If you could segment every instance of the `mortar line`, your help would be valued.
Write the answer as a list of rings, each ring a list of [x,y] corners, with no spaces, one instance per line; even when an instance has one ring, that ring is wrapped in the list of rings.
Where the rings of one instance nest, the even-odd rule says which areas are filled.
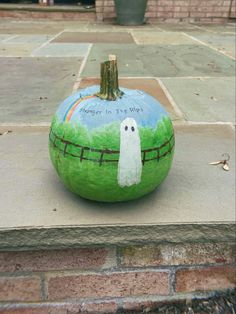
[[[13,39],[18,37],[20,35],[12,35],[14,36],[10,36],[10,37],[5,39],[1,41],[1,43],[5,43]]]
[[[40,273],[40,289],[41,299],[42,301],[46,301],[47,295],[46,286],[46,282],[45,273]]]
[[[204,26],[193,25],[196,27],[196,28],[202,31],[204,31],[216,34],[218,33],[212,30],[206,29],[205,30]]]
[[[32,57],[38,57],[34,55],[36,54],[35,53],[47,45],[52,41],[62,34],[64,32],[64,28],[62,31],[58,33],[48,40],[34,50],[30,55]]]
[[[195,37],[183,32],[181,33],[185,34],[188,37],[192,39],[193,40],[194,40],[202,45],[203,45],[217,52],[222,54],[227,57],[235,61],[236,59],[236,58],[233,57],[229,55],[223,51],[218,49],[213,46],[202,41],[196,38]]]
[[[130,33],[136,45],[140,45],[140,44],[134,34],[134,30],[132,29],[131,28]]]
[[[73,92],[77,91],[78,88],[80,84],[81,80],[80,76],[84,69],[89,56],[91,50],[93,45],[91,42],[88,47],[88,49],[79,69],[78,74],[77,74],[75,82],[73,86],[72,91]]]
[[[177,105],[169,91],[163,83],[159,78],[156,78],[157,81],[164,92],[169,101],[178,117],[182,118],[182,119],[186,120],[184,115]]]
[[[175,267],[174,267],[170,269],[169,278],[169,291],[170,295],[174,295],[175,293],[176,277],[176,271]]]
[[[53,278],[61,274],[65,276],[72,276],[76,275],[80,276],[95,275],[101,275],[99,276],[108,275],[134,273],[145,273],[149,272],[156,273],[166,273],[170,275],[174,272],[174,273],[179,270],[201,270],[207,268],[211,268],[226,267],[230,268],[234,267],[234,262],[233,261],[226,263],[213,263],[193,264],[184,264],[164,265],[138,266],[122,266],[117,268],[95,269],[96,268],[83,270],[81,268],[64,270],[58,269],[54,270],[52,269],[36,271],[35,270],[27,271],[22,270],[13,272],[11,271],[1,271],[0,276],[17,278],[18,277],[28,277],[37,276],[45,281],[47,277]],[[45,285],[45,291],[47,291]]]
[[[123,303],[123,302],[132,301],[130,302],[137,300],[137,297],[143,301],[166,301],[166,298],[171,301],[180,300],[185,300],[191,298],[203,299],[210,297],[214,297],[216,292],[214,291],[200,291],[196,292],[184,292],[172,295],[139,295],[120,297],[113,297],[91,298],[93,297],[87,298],[80,298],[76,300],[74,299],[68,299],[61,301],[52,301],[44,300],[46,301],[41,301],[42,307],[47,306],[58,306],[70,304],[80,304],[83,302],[99,304],[100,302],[104,302],[115,301]],[[39,306],[40,302],[28,302],[30,303],[24,302],[17,303],[6,301],[0,301],[0,309],[14,308],[16,304],[18,307],[25,308],[29,307],[29,306],[34,308]],[[223,289],[218,292],[218,295],[224,295],[225,292],[229,291],[233,291],[233,289]]]

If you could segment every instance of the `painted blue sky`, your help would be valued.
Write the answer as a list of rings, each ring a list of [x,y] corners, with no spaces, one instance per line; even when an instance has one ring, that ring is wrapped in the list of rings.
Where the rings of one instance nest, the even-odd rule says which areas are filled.
[[[168,115],[158,101],[143,91],[121,88],[125,95],[115,101],[108,101],[97,98],[88,99],[81,102],[77,107],[70,120],[71,123],[80,124],[90,129],[98,128],[114,122],[121,122],[128,117],[135,119],[139,127],[148,127],[155,128],[159,120]],[[57,116],[61,122],[63,121],[69,107],[77,100],[86,96],[92,95],[96,93],[100,90],[100,86],[92,86],[73,94],[66,99],[60,106],[57,112]]]

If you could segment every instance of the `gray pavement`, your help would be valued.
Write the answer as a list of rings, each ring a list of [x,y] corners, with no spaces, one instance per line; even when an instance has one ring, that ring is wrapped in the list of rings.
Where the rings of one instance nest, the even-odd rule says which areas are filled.
[[[19,245],[23,247],[46,246],[75,245],[73,235],[82,244],[105,241],[124,242],[143,240],[154,240],[180,241],[184,239],[196,241],[220,238],[224,240],[233,236],[232,225],[235,219],[235,131],[234,127],[235,119],[235,28],[233,24],[211,26],[184,24],[149,24],[134,28],[90,22],[38,22],[3,20],[0,24],[0,134],[0,173],[1,177],[0,212],[0,249],[13,247]],[[176,152],[173,166],[167,179],[155,192],[137,201],[119,204],[101,204],[86,201],[74,195],[63,186],[52,167],[48,154],[48,130],[52,116],[60,102],[75,90],[98,83],[99,65],[111,53],[117,54],[120,72],[120,85],[145,90],[160,101],[170,114],[174,124],[176,135]],[[226,172],[219,167],[209,165],[209,162],[218,160],[225,151],[230,154],[230,171]],[[91,235],[98,225],[108,229],[107,233]],[[32,243],[27,245],[29,229],[33,231]],[[57,229],[50,235],[44,230]],[[115,235],[113,240],[109,239],[113,231]],[[62,229],[64,237],[59,237]],[[128,231],[124,234],[123,226]],[[73,230],[66,235],[66,230]],[[13,132],[4,135],[9,130]],[[115,229],[109,229],[112,225]]]

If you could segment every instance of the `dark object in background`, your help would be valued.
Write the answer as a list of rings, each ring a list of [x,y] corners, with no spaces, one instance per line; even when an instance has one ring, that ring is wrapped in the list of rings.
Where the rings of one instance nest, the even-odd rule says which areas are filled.
[[[81,1],[82,5],[87,5],[85,6],[90,5],[95,5],[95,1],[93,0],[81,0],[80,3]]]
[[[141,25],[145,22],[144,19],[145,14],[147,5],[147,0],[115,0],[115,4],[117,19],[117,23],[120,25]]]

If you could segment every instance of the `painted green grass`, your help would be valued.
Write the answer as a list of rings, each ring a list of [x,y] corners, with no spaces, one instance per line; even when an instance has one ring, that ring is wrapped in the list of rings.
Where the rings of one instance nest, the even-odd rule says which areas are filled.
[[[156,160],[146,162],[142,170],[142,179],[139,184],[128,187],[121,188],[118,184],[117,178],[118,162],[110,163],[104,163],[100,166],[98,162],[89,161],[83,160],[81,163],[80,159],[63,153],[65,145],[59,140],[55,140],[56,148],[51,142],[49,146],[51,159],[58,174],[66,186],[72,191],[87,199],[110,202],[117,201],[131,200],[142,196],[154,190],[164,179],[167,175],[171,166],[174,150],[158,161]],[[120,141],[119,138],[119,133],[120,123],[115,123],[107,126],[102,129],[89,131],[86,128],[79,125],[75,126],[67,122],[63,123],[58,122],[55,116],[52,123],[52,130],[61,138],[79,145],[99,149],[119,150]],[[156,129],[148,128],[139,128],[142,150],[160,146],[171,138],[173,131],[172,123],[167,116],[160,122],[159,122]],[[92,152],[88,150],[84,152],[84,157],[99,160],[101,154],[98,152]],[[66,151],[76,156],[80,156],[80,148],[69,144]],[[119,159],[119,154],[108,155],[104,155],[104,159]],[[156,152],[150,152],[146,154],[146,158],[152,158],[156,157]],[[164,154],[170,148],[167,145],[160,150],[160,155]],[[174,145],[174,137],[171,144]]]

